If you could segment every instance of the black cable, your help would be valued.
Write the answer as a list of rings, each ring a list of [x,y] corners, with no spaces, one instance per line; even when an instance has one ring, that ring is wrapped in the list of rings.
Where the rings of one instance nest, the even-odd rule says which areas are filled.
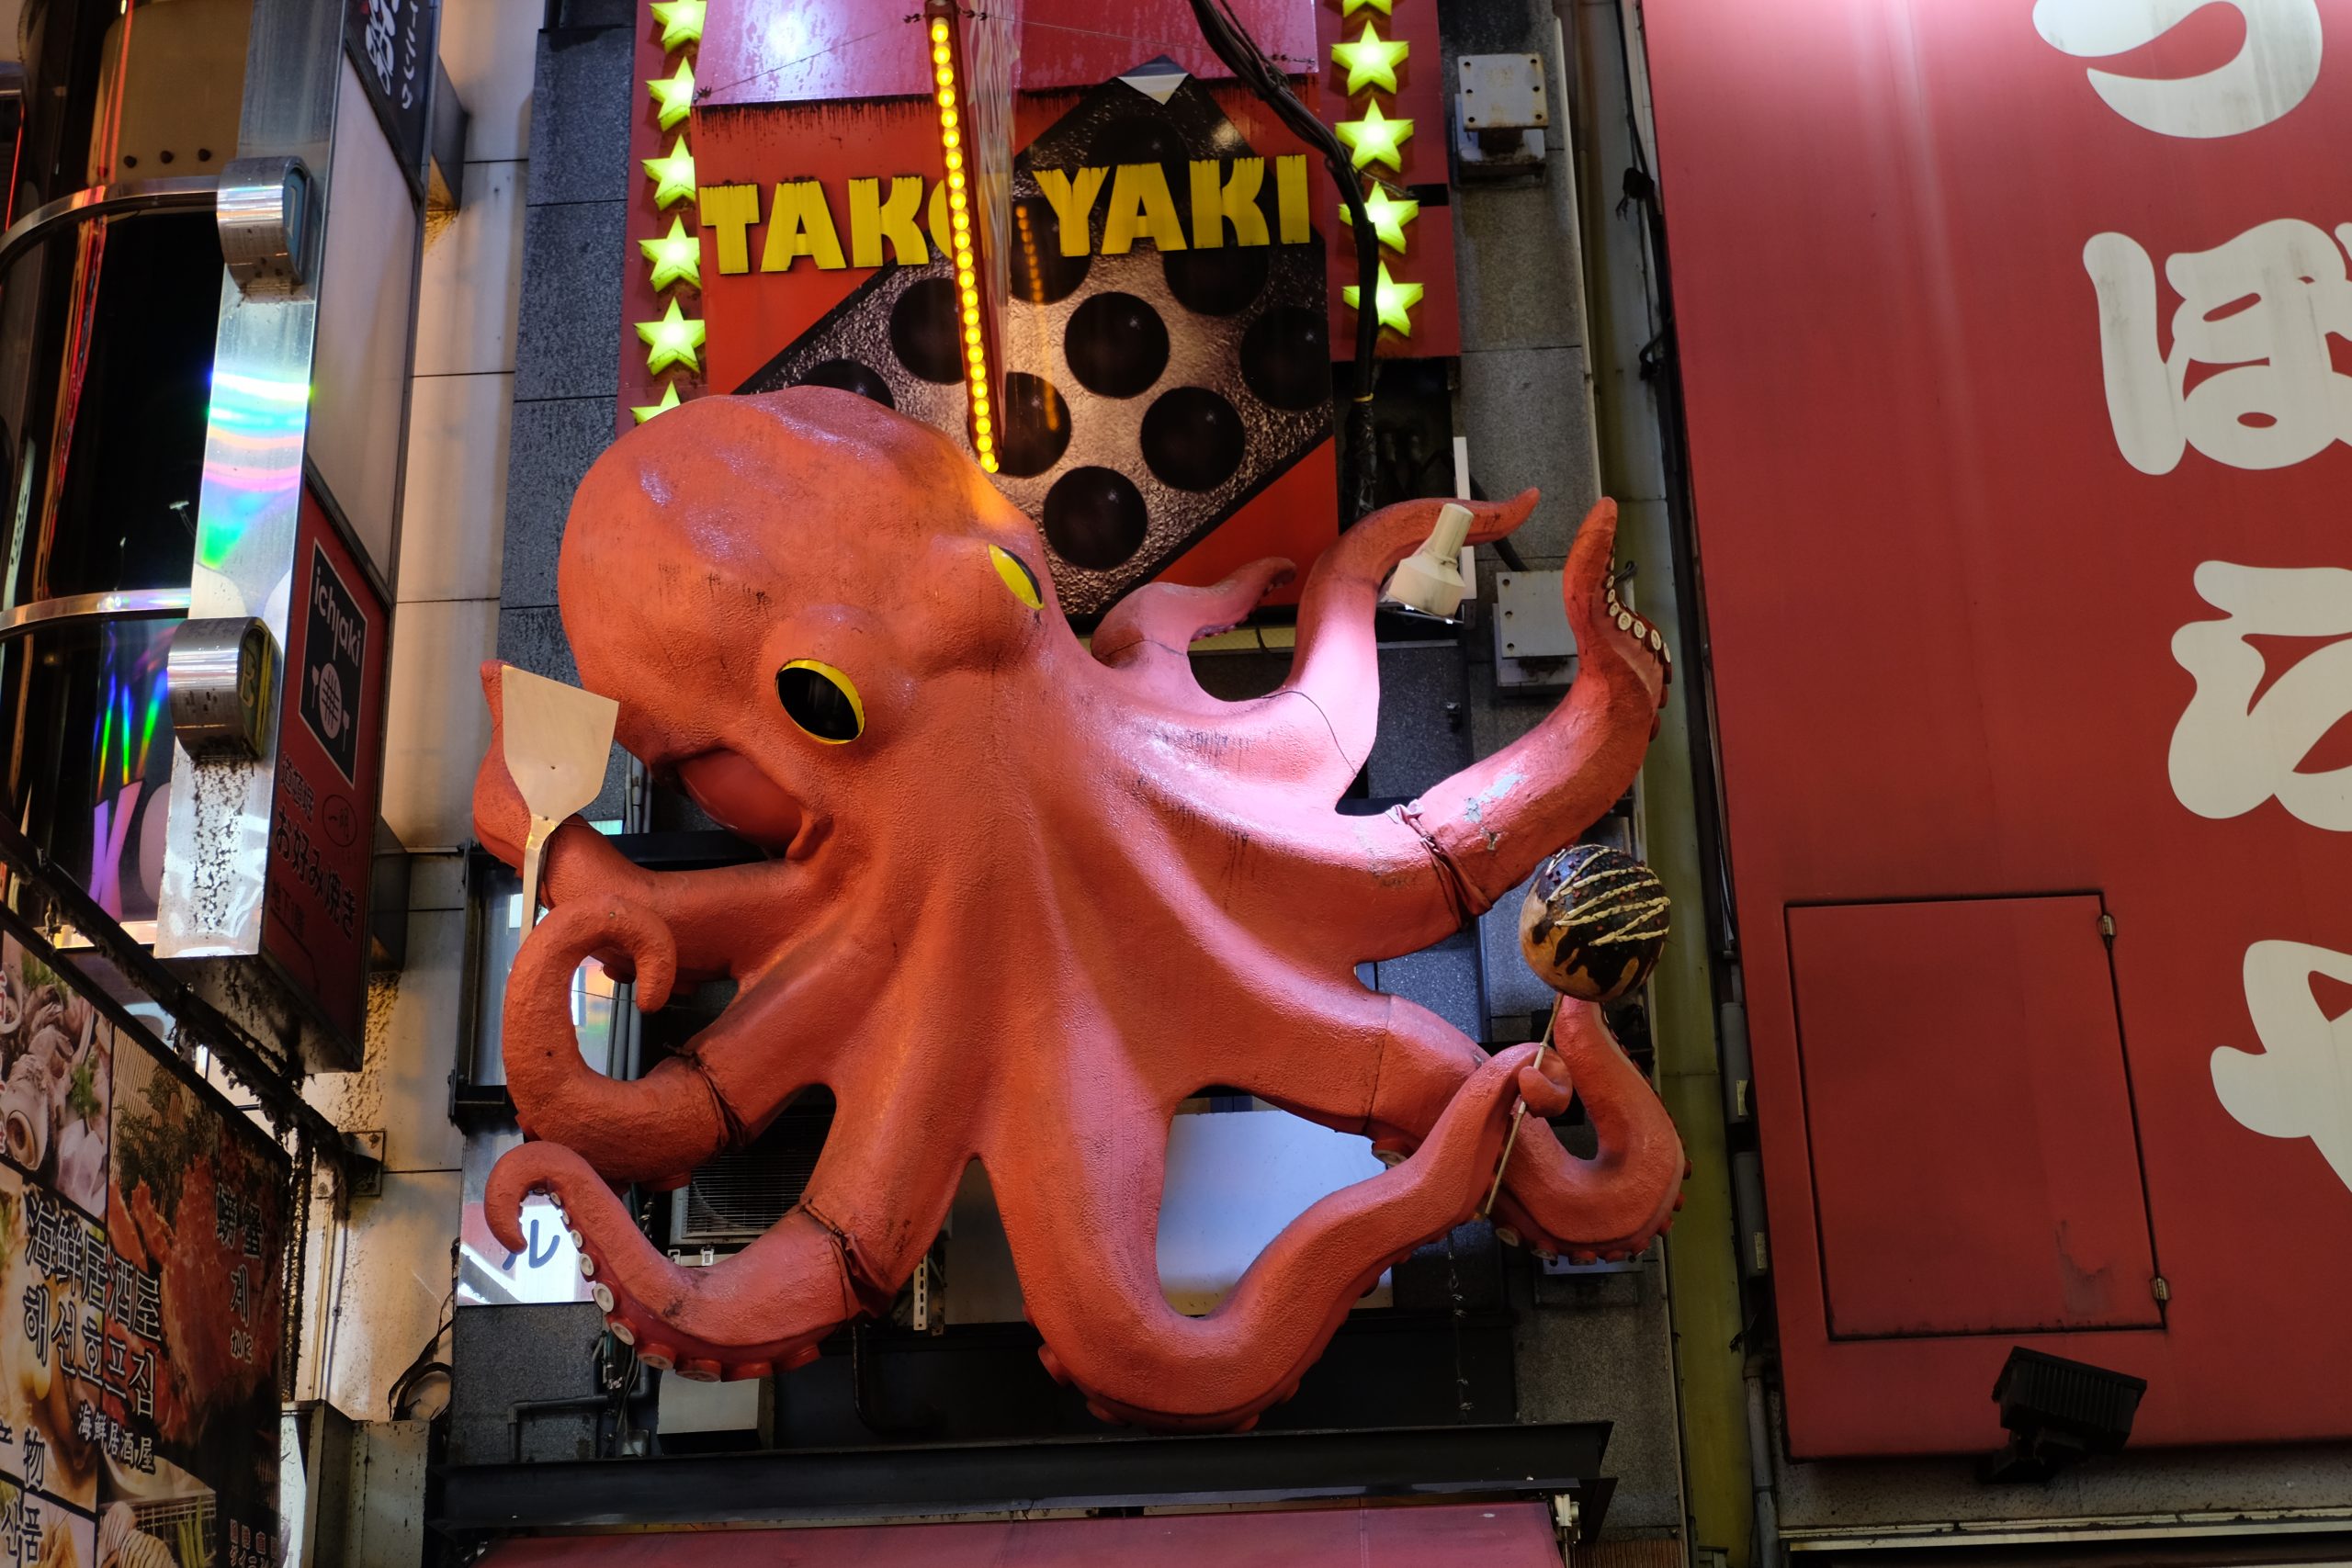
[[[1516,572],[1523,572],[1528,570],[1524,560],[1519,554],[1513,542],[1507,536],[1489,541],[1489,547],[1493,548],[1507,569]],[[1482,502],[1489,499],[1475,477],[1470,476],[1467,482],[1468,497]]]
[[[1372,404],[1376,384],[1378,237],[1364,204],[1362,184],[1349,155],[1330,128],[1315,117],[1290,89],[1285,78],[1265,55],[1225,0],[1188,0],[1207,46],[1244,86],[1267,104],[1290,130],[1324,157],[1351,215],[1356,254],[1359,297],[1357,315],[1353,390],[1348,412],[1340,497],[1344,526],[1372,511],[1375,462]]]
[[[629,1416],[630,1401],[637,1396],[639,1368],[634,1348],[621,1346],[607,1334],[599,1343],[597,1354],[602,1364],[602,1375],[612,1394],[611,1414],[614,1421],[608,1449],[600,1435],[599,1442],[601,1457],[618,1458],[624,1453],[632,1429]]]
[[[412,1368],[393,1388],[391,1404],[393,1420],[401,1419],[419,1385],[436,1373],[454,1383],[454,1371],[448,1363],[436,1360]]]
[[[455,1376],[448,1364],[432,1359],[435,1348],[453,1327],[456,1287],[454,1283],[438,1309],[436,1327],[407,1366],[392,1380],[389,1393],[391,1418],[400,1420],[404,1397],[413,1382],[437,1370],[445,1375]]]

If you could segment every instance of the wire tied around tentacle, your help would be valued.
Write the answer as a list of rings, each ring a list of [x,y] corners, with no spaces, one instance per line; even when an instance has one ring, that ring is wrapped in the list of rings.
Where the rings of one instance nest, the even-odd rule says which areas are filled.
[[[1418,801],[1393,807],[1388,814],[1413,831],[1430,857],[1442,896],[1454,917],[1456,931],[1465,927],[1491,908],[1491,902],[1483,898],[1445,846],[1422,825],[1420,809]]]

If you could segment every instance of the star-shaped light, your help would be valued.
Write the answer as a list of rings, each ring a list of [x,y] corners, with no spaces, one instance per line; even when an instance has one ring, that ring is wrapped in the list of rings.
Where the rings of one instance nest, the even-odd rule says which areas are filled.
[[[661,43],[665,53],[690,42],[698,44],[702,38],[707,16],[707,0],[653,0],[650,9],[655,20],[662,25]],[[1385,0],[1375,0],[1386,12]]]
[[[645,172],[657,185],[655,197],[657,209],[665,208],[676,201],[693,198],[696,193],[695,163],[684,135],[674,138],[672,150],[666,156],[641,160]]]
[[[673,299],[664,316],[658,321],[635,323],[639,339],[650,347],[648,356],[648,373],[657,375],[674,365],[683,365],[690,370],[700,372],[699,353],[707,334],[704,321],[684,316],[678,300]]]
[[[1385,186],[1375,182],[1364,199],[1366,212],[1381,243],[1400,254],[1407,247],[1403,226],[1416,220],[1420,204],[1415,199],[1392,197]],[[1352,225],[1354,215],[1344,200],[1339,208],[1342,222]]]
[[[681,401],[675,383],[666,383],[663,396],[655,405],[632,405],[634,423],[640,424],[662,413],[679,407]]]
[[[1367,18],[1361,35],[1355,42],[1341,41],[1331,46],[1334,62],[1348,70],[1347,92],[1351,96],[1372,85],[1394,95],[1398,88],[1395,67],[1404,63],[1410,51],[1408,42],[1381,39],[1372,20]]]
[[[697,238],[686,232],[682,217],[673,216],[668,234],[639,241],[643,256],[651,263],[650,286],[657,293],[681,280],[699,288],[699,245]]]
[[[1413,134],[1414,122],[1411,118],[1384,117],[1376,100],[1367,103],[1364,118],[1338,122],[1333,128],[1340,140],[1351,150],[1351,166],[1362,169],[1375,162],[1385,164],[1390,169],[1401,172],[1402,157],[1401,143]]]
[[[1422,300],[1425,287],[1418,282],[1397,283],[1391,278],[1386,264],[1383,262],[1380,266],[1374,294],[1375,312],[1382,326],[1393,329],[1402,336],[1409,337],[1411,331],[1409,310]],[[1351,284],[1342,289],[1345,303],[1351,309],[1359,308],[1360,288]]]
[[[1343,20],[1352,17],[1358,10],[1369,5],[1385,16],[1392,15],[1390,0],[1343,0]]]
[[[682,61],[676,73],[667,78],[648,80],[646,85],[658,108],[658,124],[661,130],[670,130],[687,118],[691,110],[695,90],[692,61]]]

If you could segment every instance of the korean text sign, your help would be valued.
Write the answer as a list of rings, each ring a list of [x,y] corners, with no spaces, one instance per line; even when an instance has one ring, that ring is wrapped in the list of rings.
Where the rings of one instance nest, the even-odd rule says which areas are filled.
[[[239,1568],[278,1562],[277,1470],[288,1166],[277,1147],[41,941],[0,911],[0,1564],[119,1560]],[[131,1535],[153,1540],[163,1556],[123,1547]]]

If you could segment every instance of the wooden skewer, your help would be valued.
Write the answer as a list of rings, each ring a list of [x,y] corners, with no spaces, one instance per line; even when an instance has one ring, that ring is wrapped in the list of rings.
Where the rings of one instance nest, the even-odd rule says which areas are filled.
[[[1487,1218],[1498,1195],[1510,1157],[1527,1108],[1524,1099],[1521,1097],[1517,1101],[1492,1186],[1478,1213],[1480,1219]],[[1538,1044],[1538,1054],[1532,1065],[1540,1070],[1553,1036],[1558,1003],[1547,1017],[1545,1027]]]

